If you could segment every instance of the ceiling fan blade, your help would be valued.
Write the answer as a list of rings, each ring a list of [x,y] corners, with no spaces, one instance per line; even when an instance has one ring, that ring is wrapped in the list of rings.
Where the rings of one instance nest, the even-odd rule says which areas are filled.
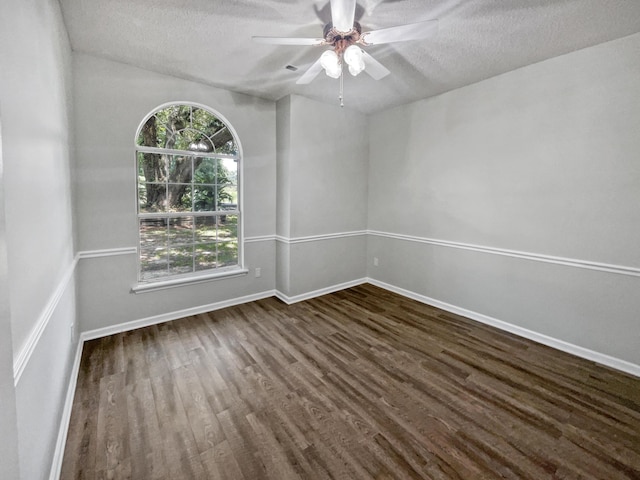
[[[311,83],[316,77],[323,69],[320,58],[319,57],[313,65],[296,81],[296,84],[305,85]]]
[[[348,32],[353,30],[356,5],[356,0],[330,0],[333,27],[340,32]]]
[[[279,45],[294,45],[313,46],[317,46],[323,44],[324,39],[320,38],[306,38],[284,37],[253,36],[252,39],[255,42],[264,44]]]
[[[390,74],[390,71],[374,58],[366,52],[362,51],[363,55],[363,59],[365,64],[365,69],[364,71],[376,80],[379,80]]]
[[[363,34],[365,44],[372,45],[421,39],[436,34],[438,27],[438,20],[429,20],[427,21],[386,28],[367,32]]]

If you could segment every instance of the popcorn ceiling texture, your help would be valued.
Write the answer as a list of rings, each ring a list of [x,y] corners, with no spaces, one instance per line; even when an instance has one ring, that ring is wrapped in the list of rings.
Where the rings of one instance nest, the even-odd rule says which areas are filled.
[[[284,0],[247,0],[235,1],[203,0],[60,0],[73,50],[259,97],[275,100],[292,93],[329,103],[337,103],[338,81],[321,74],[309,85],[296,85],[295,80],[323,53],[320,47],[260,45],[252,42],[251,35],[321,37],[323,25],[331,18],[328,2]],[[376,82],[365,74],[355,77],[345,76],[345,100],[348,107],[370,113],[438,94],[556,56],[640,32],[640,0],[472,0],[359,0],[356,15],[364,31],[431,19],[439,19],[439,31],[435,37],[419,41],[367,47],[367,51],[392,71],[391,75]],[[299,67],[297,73],[284,69],[289,64]]]

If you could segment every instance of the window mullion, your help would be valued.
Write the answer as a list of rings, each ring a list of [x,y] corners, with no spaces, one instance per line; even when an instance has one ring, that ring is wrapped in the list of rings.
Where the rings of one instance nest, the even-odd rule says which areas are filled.
[[[219,216],[215,216],[215,222],[216,230],[215,228],[216,233],[215,238],[215,259],[216,268],[220,268],[219,251],[218,247],[219,245]]]
[[[159,212],[139,213],[137,217],[141,219],[150,218],[179,217],[186,217],[190,216],[199,217],[203,217],[215,215],[239,215],[241,211],[237,210],[217,210],[215,211],[193,211],[163,212]]]
[[[239,156],[234,154],[228,154],[213,152],[199,152],[187,150],[140,146],[136,146],[136,151],[142,153],[166,154],[182,156],[199,157],[197,156],[214,159],[231,159],[239,161]]]
[[[192,216],[191,237],[192,268],[192,272],[196,272],[196,250],[195,243],[196,221],[197,216]],[[195,211],[195,161],[196,157],[191,157],[191,182],[190,186],[191,190],[191,213],[193,214]],[[193,125],[193,109],[191,109],[191,115],[192,127]]]
[[[170,231],[170,223],[169,218],[166,218],[166,241],[165,246],[166,250],[167,274],[168,276],[170,274],[171,256],[170,254],[171,250]]]
[[[191,176],[191,207],[192,212],[195,212],[195,161],[195,157],[191,157],[191,171],[192,169]]]
[[[164,211],[167,212],[169,195],[169,160],[167,155],[163,155],[164,161],[164,170],[165,180],[164,178],[165,184],[165,193],[164,206]]]
[[[191,234],[191,239],[192,259],[192,272],[196,272],[196,216],[192,217]]]

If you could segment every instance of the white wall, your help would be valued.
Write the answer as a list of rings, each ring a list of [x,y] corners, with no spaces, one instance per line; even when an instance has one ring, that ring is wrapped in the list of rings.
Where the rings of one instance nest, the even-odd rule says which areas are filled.
[[[285,238],[289,238],[291,234],[290,228],[291,208],[291,183],[290,174],[292,167],[291,137],[292,113],[292,96],[288,95],[277,101],[276,126],[277,166],[277,207],[276,234]]]
[[[290,196],[291,160],[291,96],[285,96],[276,103],[276,138],[277,160],[277,170],[276,217],[276,233],[279,238],[284,239],[290,238],[290,228],[291,206]],[[290,280],[290,264],[289,245],[280,240],[276,245],[276,289],[280,292],[290,292],[291,285]]]
[[[279,238],[278,253],[278,290],[289,298],[365,278],[366,235],[347,236],[352,233],[366,230],[368,150],[368,119],[363,114],[334,105],[326,105],[300,96],[292,95],[278,102],[278,234],[285,238]]]
[[[2,128],[0,115],[0,431],[3,435],[0,439],[0,478],[7,479],[19,479],[19,467],[17,421],[15,390],[13,370],[13,353],[11,329],[11,318],[9,304],[9,279],[7,261],[5,211],[4,192],[4,174],[2,150]]]
[[[640,276],[623,275],[625,267],[640,269],[640,104],[640,34],[635,35],[552,59],[451,92],[374,115],[370,127],[369,229],[394,235],[371,235],[369,243],[368,275],[380,281],[629,362],[640,364]],[[564,257],[575,261],[576,267],[542,262],[547,256]],[[617,274],[588,268],[593,262],[618,265]],[[525,252],[524,258],[499,255],[512,251]],[[482,247],[479,251],[461,249],[468,244]],[[380,267],[372,267],[372,257],[379,257]]]
[[[275,194],[276,174],[275,151],[275,103],[160,74],[82,54],[74,54],[74,71],[77,160],[77,213],[79,248],[81,252],[136,247],[138,241],[134,152],[134,138],[140,122],[153,110],[162,104],[175,101],[189,101],[203,104],[221,113],[236,130],[243,150],[242,184],[245,237],[272,236],[269,240],[245,244],[245,264],[253,271],[246,276],[134,295],[129,292],[137,278],[136,254],[106,256],[79,260],[79,314],[83,331],[93,330],[272,290],[275,286]],[[259,279],[252,274],[255,267],[263,269]]]
[[[7,205],[7,221],[12,322],[14,348],[19,349],[24,345],[49,295],[54,291],[66,268],[73,260],[73,244],[70,178],[69,67],[70,49],[60,14],[58,1],[51,0],[44,3],[32,1],[13,1],[12,7],[3,2],[5,12],[2,16],[3,51],[2,100],[5,165],[5,193]]]
[[[2,322],[0,336],[10,335],[12,339],[18,438],[4,432],[1,442],[12,442],[19,447],[21,479],[39,479],[48,477],[68,382],[74,346],[69,327],[75,323],[75,289],[73,281],[68,281],[68,274],[74,263],[74,238],[70,173],[72,160],[71,87],[71,52],[58,1],[12,0],[0,3],[0,108],[2,112],[4,176],[1,182],[5,197],[8,299],[11,329]],[[9,473],[5,478],[17,478]]]

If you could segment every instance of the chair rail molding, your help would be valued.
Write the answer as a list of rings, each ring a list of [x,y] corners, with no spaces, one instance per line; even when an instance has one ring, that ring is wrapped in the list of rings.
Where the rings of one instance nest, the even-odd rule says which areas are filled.
[[[14,375],[14,385],[17,386],[23,373],[33,354],[56,309],[74,274],[79,260],[79,255],[76,255],[70,264],[65,270],[57,286],[47,302],[36,323],[30,332],[26,340],[17,353],[14,359],[13,367]]]
[[[640,268],[628,266],[603,263],[579,259],[526,252],[514,250],[491,247],[452,241],[392,233],[373,230],[369,230],[368,234],[374,236],[412,242],[473,251],[495,255],[506,256],[528,260],[593,270],[630,276],[640,277]]]
[[[276,235],[276,241],[290,245],[294,244],[312,242],[352,237],[361,236],[366,236],[368,232],[365,230],[360,230],[358,231],[353,231],[323,234],[314,235],[298,237],[287,237]]]
[[[137,247],[121,247],[119,248],[99,249],[95,250],[81,251],[78,254],[79,259],[84,259],[104,257],[133,254],[137,254]]]

